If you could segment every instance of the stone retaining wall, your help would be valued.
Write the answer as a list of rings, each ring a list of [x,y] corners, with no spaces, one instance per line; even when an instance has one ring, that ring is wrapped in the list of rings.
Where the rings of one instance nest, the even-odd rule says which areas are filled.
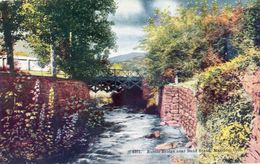
[[[8,74],[0,74],[0,130],[0,163],[9,163],[10,157],[23,160],[24,159],[31,161],[32,160],[56,154],[67,150],[83,137],[87,134],[85,131],[78,127],[78,121],[80,118],[80,111],[89,108],[89,89],[85,83],[77,81],[44,77],[30,76],[20,75],[12,76]]]
[[[255,74],[251,75],[246,75],[242,81],[243,85],[246,90],[251,96],[253,98],[254,108],[254,115],[255,117],[252,123],[252,127],[253,126],[251,139],[249,143],[249,146],[246,157],[245,157],[243,162],[246,163],[259,163],[260,161],[260,68]]]
[[[161,105],[160,114],[162,121],[163,122],[171,126],[180,126],[184,129],[189,140],[191,141],[195,138],[196,126],[196,99],[192,91],[189,89],[179,87],[169,86],[165,86],[162,91]]]
[[[39,99],[43,102],[48,102],[50,89],[53,88],[55,92],[56,107],[65,107],[65,105],[69,98],[74,97],[86,100],[89,100],[90,98],[88,86],[83,82],[73,80],[59,79],[49,77],[31,76],[11,76],[7,74],[0,74],[0,92],[6,92],[4,91],[9,89],[8,88],[12,89],[13,86],[16,81],[21,81],[21,83],[26,90],[24,94],[29,94],[31,93],[26,93],[26,91],[32,90],[36,83],[36,81],[39,81],[40,91]]]

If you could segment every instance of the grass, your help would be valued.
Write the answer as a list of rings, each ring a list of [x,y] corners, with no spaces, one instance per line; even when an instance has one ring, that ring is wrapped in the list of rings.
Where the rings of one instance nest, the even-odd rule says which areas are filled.
[[[46,77],[52,76],[50,72],[46,71],[30,71],[28,72],[32,75],[39,76],[48,76]],[[66,73],[60,72],[57,74],[58,79],[59,78],[67,78],[65,74]]]
[[[182,87],[190,89],[195,92],[196,91],[196,87],[198,82],[198,78],[197,77],[193,77],[193,78],[185,82],[183,82],[176,84],[169,84],[172,85],[179,87]]]

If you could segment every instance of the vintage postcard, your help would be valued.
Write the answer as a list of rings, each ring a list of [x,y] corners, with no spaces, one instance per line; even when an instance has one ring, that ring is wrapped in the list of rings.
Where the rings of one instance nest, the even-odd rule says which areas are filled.
[[[258,0],[0,0],[0,164],[165,164],[260,163],[260,54],[259,50],[260,40],[260,4]]]

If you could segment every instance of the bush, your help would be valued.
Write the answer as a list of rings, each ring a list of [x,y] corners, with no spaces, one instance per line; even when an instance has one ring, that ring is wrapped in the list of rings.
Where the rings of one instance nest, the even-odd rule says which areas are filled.
[[[208,119],[206,118],[218,109],[214,106],[230,101],[239,94],[237,90],[241,90],[242,86],[240,80],[246,72],[254,70],[257,68],[256,63],[257,60],[255,58],[258,56],[251,56],[240,55],[229,62],[210,68],[199,76],[199,81],[197,87],[197,95],[199,103],[198,115],[198,119],[203,123]],[[242,93],[245,91],[241,91]]]
[[[210,68],[199,76],[199,81],[197,86],[198,90],[197,96],[199,103],[199,107],[197,112],[197,116],[199,121],[200,128],[199,130],[203,133],[198,132],[197,136],[199,139],[200,148],[204,149],[208,149],[211,151],[201,154],[201,160],[207,163],[217,162],[215,163],[235,162],[239,162],[241,158],[244,154],[246,149],[246,144],[249,139],[251,122],[253,117],[252,116],[253,106],[251,100],[243,88],[243,86],[240,81],[245,73],[253,72],[257,67],[257,62],[258,60],[257,55],[240,55],[229,62]]]
[[[81,111],[79,114],[79,118],[77,124],[80,126],[91,128],[98,127],[102,126],[104,123],[104,115],[103,111],[96,109],[89,109],[87,110]]]
[[[6,76],[0,78],[7,78],[8,83],[1,84],[0,89],[0,114],[1,118],[0,123],[0,163],[12,163],[11,160],[19,159],[20,163],[30,163],[36,159],[55,154],[59,152],[67,150],[73,146],[81,137],[84,132],[80,129],[76,127],[80,112],[80,111],[89,109],[89,104],[87,101],[75,96],[67,96],[67,98],[63,105],[57,105],[57,91],[55,88],[55,82],[50,79],[39,78],[35,79],[28,76],[17,76],[15,77],[7,76]],[[102,117],[102,115],[91,109],[88,111],[89,125],[95,125],[99,123],[94,116],[98,116]]]
[[[210,114],[214,112],[215,108],[213,107],[217,104],[222,104],[226,102],[231,99],[234,95],[236,90],[242,87],[242,86],[237,76],[233,74],[221,73],[221,70],[217,69],[216,71],[211,73],[209,78],[208,78],[204,81],[205,85],[201,88],[199,88],[198,96],[199,100],[199,108],[201,112],[203,118],[206,119]],[[200,121],[202,121],[200,117]]]
[[[229,101],[223,104],[215,106],[215,112],[211,115],[208,118],[206,126],[209,128],[210,132],[215,133],[218,131],[218,127],[222,125],[226,125],[232,123],[232,122],[236,122],[240,123],[244,125],[250,125],[250,124],[252,120],[252,116],[253,106],[251,100],[246,99],[245,96],[241,96],[241,97],[238,95],[234,97]],[[240,92],[238,93],[242,94],[244,93]]]
[[[233,122],[233,123],[226,125],[222,125],[220,128],[219,132],[214,135],[213,140],[212,148],[210,152],[203,154],[202,160],[207,163],[212,163],[213,161],[217,163],[236,163],[241,162],[240,159],[245,153],[246,148],[246,144],[249,140],[250,133],[251,129],[250,129],[248,124],[244,125],[241,125],[243,124],[237,122]]]

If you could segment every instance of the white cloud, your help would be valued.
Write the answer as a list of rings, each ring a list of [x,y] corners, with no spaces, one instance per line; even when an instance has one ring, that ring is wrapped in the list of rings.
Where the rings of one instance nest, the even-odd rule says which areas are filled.
[[[145,34],[142,27],[140,26],[126,26],[120,25],[122,26],[113,26],[112,30],[116,33],[117,37],[117,45],[118,47],[117,52],[112,53],[111,56],[126,54],[130,52],[138,52],[142,51],[135,48],[139,45],[140,38],[141,40],[144,35]]]
[[[117,6],[118,6],[115,16],[118,17],[122,17],[129,18],[131,16],[140,14],[145,11],[144,10],[144,9],[141,2],[139,1],[141,0],[116,0]]]
[[[119,37],[137,37],[144,36],[144,32],[142,27],[136,26],[113,26],[112,29],[117,35]]]
[[[156,8],[158,8],[162,10],[167,9],[169,10],[172,15],[176,15],[177,13],[177,9],[179,5],[177,1],[171,0],[155,0],[154,4],[153,2],[153,7]]]
[[[116,22],[115,26],[113,26],[112,30],[116,33],[117,37],[117,45],[118,47],[117,52],[112,52],[111,56],[113,56],[125,54],[132,52],[144,52],[135,48],[138,46],[140,40],[142,39],[145,34],[142,27],[138,25],[133,23],[130,25],[127,21],[132,19],[136,19],[140,18],[138,16],[146,12],[145,9],[142,4],[142,1],[147,1],[145,0],[116,0],[117,4],[118,4],[118,8],[115,15],[115,16],[111,18],[115,20],[120,20],[124,22],[125,22],[125,24],[121,22],[120,23]],[[172,15],[178,14],[177,13],[177,9],[179,5],[177,1],[178,0],[155,0],[152,5],[153,8],[158,8],[162,10],[165,9],[169,9]]]
[[[125,54],[132,52],[139,52],[143,50],[137,49],[137,47],[139,44],[139,40],[140,38],[135,37],[137,38],[120,37],[119,35],[117,42],[118,47],[117,51],[112,53],[111,56],[115,56]]]

